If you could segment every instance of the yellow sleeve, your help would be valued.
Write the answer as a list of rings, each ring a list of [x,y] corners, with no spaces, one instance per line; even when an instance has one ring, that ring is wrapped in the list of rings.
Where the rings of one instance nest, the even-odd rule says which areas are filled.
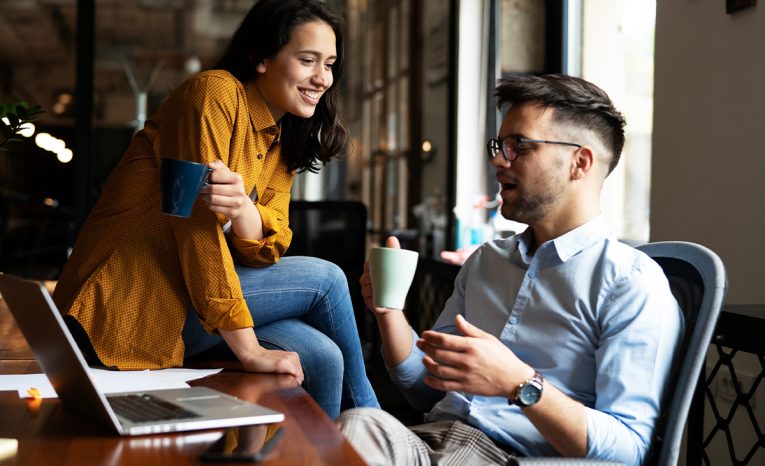
[[[256,267],[269,265],[277,262],[284,254],[291,243],[292,233],[288,225],[291,175],[287,174],[290,178],[286,180],[288,189],[284,191],[279,191],[273,188],[267,188],[259,198],[256,204],[263,223],[264,238],[260,240],[247,239],[238,237],[232,231],[231,241],[237,259],[243,264]],[[276,180],[275,186],[285,185],[284,180]],[[275,178],[282,176],[277,174]]]
[[[183,84],[165,101],[152,119],[158,133],[153,142],[156,157],[170,156],[205,163],[220,159],[229,166],[231,137],[234,125],[244,104],[244,93],[236,81],[230,78],[202,74],[190,79]],[[191,217],[187,219],[168,217],[173,231],[184,281],[192,302],[206,330],[243,328],[252,326],[253,322],[242,293],[240,283],[222,228],[226,220],[223,216],[217,216],[205,206],[204,201],[198,200],[193,209]]]

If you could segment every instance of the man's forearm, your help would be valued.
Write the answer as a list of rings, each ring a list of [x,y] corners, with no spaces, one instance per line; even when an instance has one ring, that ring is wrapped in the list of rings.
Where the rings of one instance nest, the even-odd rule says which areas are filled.
[[[390,367],[394,367],[402,363],[410,355],[413,345],[412,332],[411,328],[402,311],[393,310],[383,314],[375,314],[377,321],[383,348],[383,355],[387,365]]]
[[[588,451],[587,436],[587,426],[586,409],[582,404],[570,398],[550,383],[545,382],[543,395],[539,402],[532,406],[523,409],[525,414],[538,430],[561,455],[567,457],[584,457]]]

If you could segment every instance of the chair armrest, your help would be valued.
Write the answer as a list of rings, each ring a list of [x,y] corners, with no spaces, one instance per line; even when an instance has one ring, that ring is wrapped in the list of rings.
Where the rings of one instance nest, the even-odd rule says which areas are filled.
[[[624,463],[611,461],[599,460],[594,460],[582,458],[569,458],[551,457],[547,458],[543,457],[539,458],[519,458],[511,457],[506,466],[626,466]]]

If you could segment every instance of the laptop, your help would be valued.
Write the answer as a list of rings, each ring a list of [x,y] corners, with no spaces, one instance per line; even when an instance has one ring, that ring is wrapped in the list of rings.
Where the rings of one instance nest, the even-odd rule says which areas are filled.
[[[206,387],[195,387],[110,394],[106,395],[100,392],[90,373],[86,362],[49,293],[40,283],[23,279],[6,274],[0,274],[0,291],[26,340],[64,405],[70,407],[84,415],[113,428],[116,433],[127,436],[281,422],[285,419],[282,413],[248,402]]]

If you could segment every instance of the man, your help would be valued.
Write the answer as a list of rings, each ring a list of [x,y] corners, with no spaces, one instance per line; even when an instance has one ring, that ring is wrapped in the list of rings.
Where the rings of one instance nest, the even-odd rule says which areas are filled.
[[[471,464],[504,463],[511,452],[526,456],[588,457],[641,465],[649,446],[673,356],[683,328],[681,312],[658,265],[642,253],[613,238],[599,210],[602,183],[617,164],[624,141],[624,119],[601,89],[581,79],[560,75],[514,77],[500,81],[496,92],[499,108],[508,108],[497,137],[487,144],[501,192],[503,217],[530,225],[524,233],[484,244],[466,261],[455,282],[455,290],[432,329],[418,338],[400,311],[371,307],[371,289],[368,268],[361,280],[365,300],[374,313],[380,329],[384,357],[391,376],[413,406],[429,411],[426,424],[408,429],[381,410],[349,410],[338,419],[342,431],[370,464]]]

